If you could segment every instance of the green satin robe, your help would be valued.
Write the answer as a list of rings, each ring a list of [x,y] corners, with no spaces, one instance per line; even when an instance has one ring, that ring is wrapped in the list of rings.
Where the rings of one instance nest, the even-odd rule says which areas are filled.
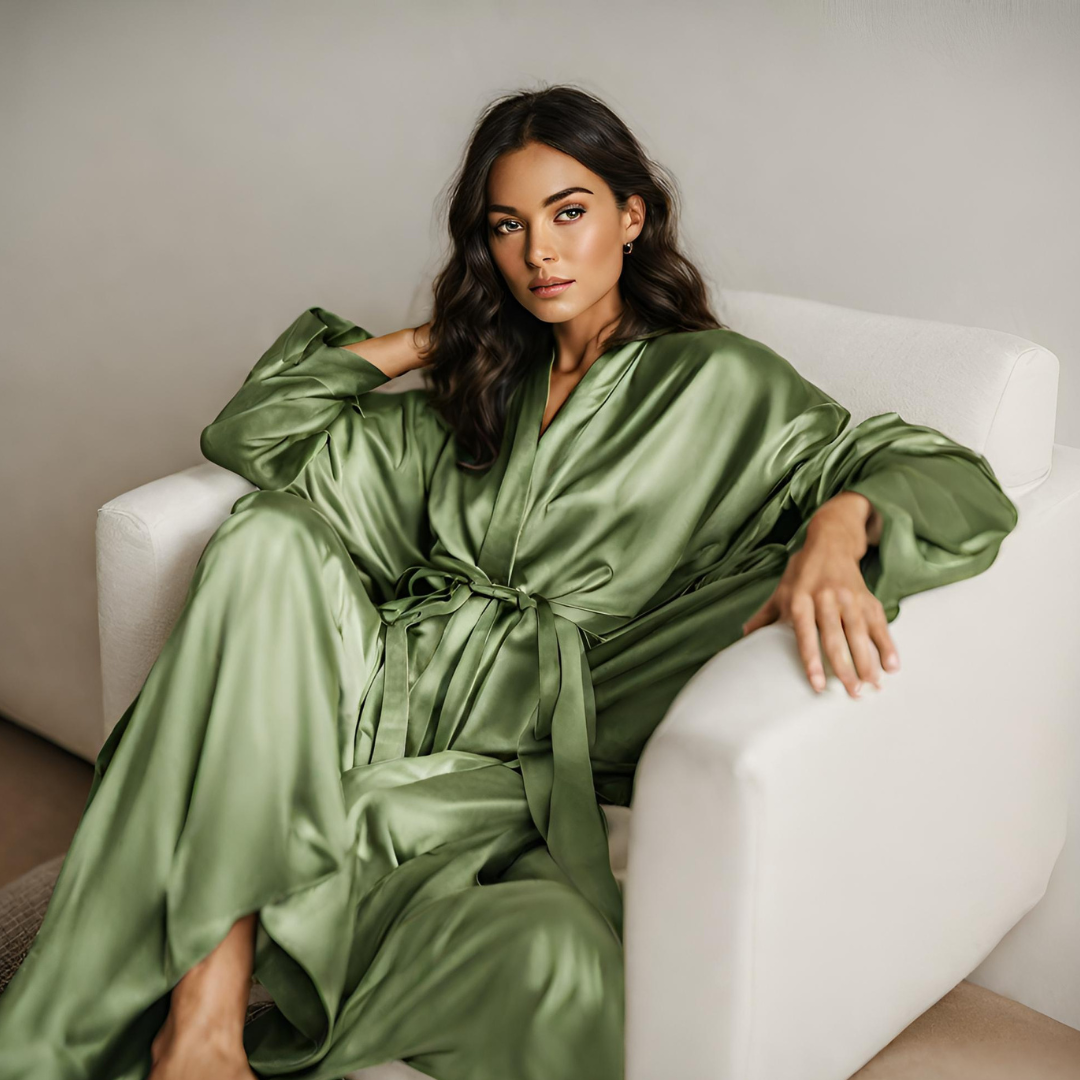
[[[637,759],[676,694],[703,662],[741,637],[741,625],[772,593],[814,510],[842,489],[862,492],[882,515],[883,533],[860,566],[892,621],[904,596],[981,573],[1018,518],[985,458],[938,432],[885,412],[845,431],[850,414],[766,345],[728,329],[656,335],[607,352],[594,362],[540,437],[554,353],[516,389],[498,463],[481,475],[457,469],[452,436],[421,390],[372,395],[388,376],[345,346],[372,336],[353,322],[312,306],[283,331],[200,439],[204,456],[253,482],[203,550],[182,612],[145,682],[98,755],[93,786],[37,941],[0,1003],[0,1077],[133,1079],[149,1072],[149,1043],[167,1013],[169,989],[247,912],[259,910],[254,973],[277,1003],[245,1028],[245,1047],[256,1072],[319,1080],[396,1057],[442,1080],[615,1079],[623,1075],[622,901],[610,864],[602,802],[629,805]]]

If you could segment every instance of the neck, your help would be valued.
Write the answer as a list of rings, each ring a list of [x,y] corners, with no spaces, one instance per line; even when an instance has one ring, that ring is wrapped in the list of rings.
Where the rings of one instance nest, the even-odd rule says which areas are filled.
[[[554,324],[553,331],[555,350],[553,369],[559,373],[569,375],[587,368],[605,350],[605,343],[617,326],[623,314],[624,308],[616,286],[608,294],[586,311],[565,322]]]

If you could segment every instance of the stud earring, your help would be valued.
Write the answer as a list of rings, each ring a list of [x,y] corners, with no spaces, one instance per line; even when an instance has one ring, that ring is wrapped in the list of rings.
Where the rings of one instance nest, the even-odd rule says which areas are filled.
[[[628,243],[624,243],[623,248],[623,254],[631,254],[633,246],[633,242]]]

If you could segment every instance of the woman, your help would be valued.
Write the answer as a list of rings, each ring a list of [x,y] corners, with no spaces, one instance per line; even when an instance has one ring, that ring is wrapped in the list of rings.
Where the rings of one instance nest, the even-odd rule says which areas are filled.
[[[899,659],[887,629],[902,596],[981,573],[1018,517],[983,457],[889,412],[844,431],[850,414],[769,348],[724,326],[710,313],[702,278],[677,249],[673,191],[626,127],[601,102],[569,86],[497,100],[477,125],[450,202],[451,259],[435,284],[432,322],[380,337],[318,306],[304,311],[280,334],[200,440],[205,456],[253,482],[203,550],[183,611],[143,687],[99,753],[91,793],[36,943],[0,1003],[0,1076],[164,1079],[284,1075],[318,1080],[397,1057],[441,1080],[623,1076],[622,900],[609,863],[603,802],[629,806],[637,758],[676,693],[707,659],[758,626],[781,619],[793,625],[809,680],[820,688],[824,651],[850,695]],[[427,366],[432,389],[373,395],[391,376]],[[252,971],[276,1004],[242,1027]]]

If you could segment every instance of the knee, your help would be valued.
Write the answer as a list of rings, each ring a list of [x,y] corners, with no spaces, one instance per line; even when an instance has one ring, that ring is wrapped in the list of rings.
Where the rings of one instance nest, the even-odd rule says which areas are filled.
[[[192,587],[199,585],[209,573],[218,576],[232,589],[239,589],[243,595],[262,592],[271,578],[280,589],[284,582],[295,580],[307,589],[327,584],[340,578],[337,568],[351,569],[352,565],[341,539],[327,520],[313,504],[294,494],[257,490],[247,494],[234,504],[231,514],[217,528],[203,550],[193,576]]]
[[[243,548],[246,554],[254,547],[263,556],[294,551],[297,546],[315,546],[340,545],[340,539],[327,519],[311,502],[295,494],[268,490],[256,490],[241,497],[233,506],[230,516],[223,521],[209,541],[213,546]]]

